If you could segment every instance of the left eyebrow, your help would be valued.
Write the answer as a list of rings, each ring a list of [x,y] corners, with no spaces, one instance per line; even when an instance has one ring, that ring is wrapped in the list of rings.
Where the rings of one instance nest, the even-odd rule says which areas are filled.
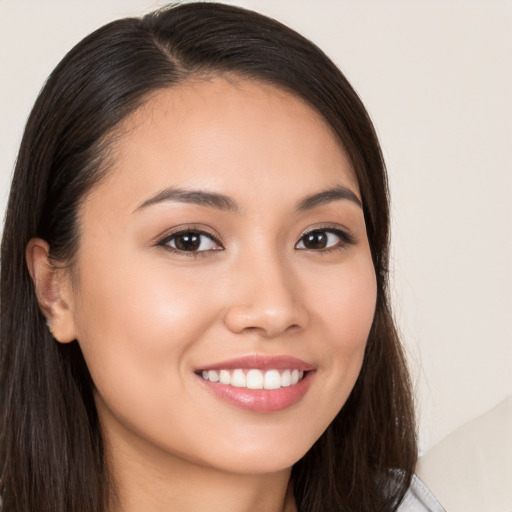
[[[303,200],[300,201],[296,207],[296,211],[302,212],[338,200],[347,200],[352,202],[361,208],[363,207],[361,201],[353,191],[345,187],[339,185],[332,188],[306,196]]]

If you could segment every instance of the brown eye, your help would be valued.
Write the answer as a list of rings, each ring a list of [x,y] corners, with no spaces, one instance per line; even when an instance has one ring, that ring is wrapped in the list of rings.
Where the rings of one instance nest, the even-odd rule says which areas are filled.
[[[188,230],[176,233],[164,240],[162,244],[178,251],[189,252],[199,252],[222,249],[213,238],[206,233]]]
[[[296,245],[296,249],[317,250],[324,250],[338,247],[353,243],[353,239],[349,234],[337,229],[325,229],[321,230],[314,230],[304,234]]]
[[[175,245],[177,249],[187,251],[194,251],[198,250],[201,244],[201,235],[193,233],[185,234],[180,235],[175,238]]]
[[[327,247],[328,239],[327,233],[318,231],[317,231],[306,234],[302,239],[305,248],[310,249],[323,249]]]

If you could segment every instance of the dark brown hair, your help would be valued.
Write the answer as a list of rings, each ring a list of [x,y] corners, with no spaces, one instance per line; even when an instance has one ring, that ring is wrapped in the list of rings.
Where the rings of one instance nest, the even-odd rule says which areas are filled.
[[[329,122],[349,154],[359,182],[378,287],[377,305],[361,372],[350,397],[331,425],[304,457],[295,464],[291,473],[299,512],[370,511],[395,510],[408,487],[416,460],[416,439],[409,379],[387,298],[389,213],[386,174],[378,141],[364,106],[341,72],[313,43],[276,21],[244,9],[215,3],[190,3],[167,8],[138,19],[120,19],[97,30],[73,48],[50,75],[30,115],[22,141],[11,188],[1,249],[0,486],[3,512],[105,512],[111,488],[92,391],[93,385],[77,342],[57,344],[47,330],[25,262],[25,248],[31,237],[42,237],[50,244],[52,257],[69,262],[79,247],[78,209],[85,196],[108,171],[109,138],[120,123],[158,89],[169,88],[192,77],[227,73],[280,86],[305,99]]]

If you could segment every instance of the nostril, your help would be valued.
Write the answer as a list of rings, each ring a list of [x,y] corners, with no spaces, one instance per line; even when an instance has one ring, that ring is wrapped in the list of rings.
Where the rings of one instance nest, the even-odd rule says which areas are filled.
[[[256,334],[265,338],[271,338],[297,331],[303,329],[308,322],[309,316],[305,308],[292,303],[278,307],[274,304],[268,304],[263,301],[256,302],[254,304],[248,305],[232,305],[225,313],[224,318],[224,322],[227,328],[234,333],[238,334],[243,333]]]

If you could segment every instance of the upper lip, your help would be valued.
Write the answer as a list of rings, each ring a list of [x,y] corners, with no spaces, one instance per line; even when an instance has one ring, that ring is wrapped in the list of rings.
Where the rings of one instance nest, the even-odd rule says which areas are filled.
[[[278,370],[283,369],[295,369],[305,371],[310,371],[314,369],[314,366],[302,360],[295,357],[284,355],[279,355],[275,356],[269,355],[249,355],[210,364],[198,368],[198,370],[242,369],[274,369]]]

